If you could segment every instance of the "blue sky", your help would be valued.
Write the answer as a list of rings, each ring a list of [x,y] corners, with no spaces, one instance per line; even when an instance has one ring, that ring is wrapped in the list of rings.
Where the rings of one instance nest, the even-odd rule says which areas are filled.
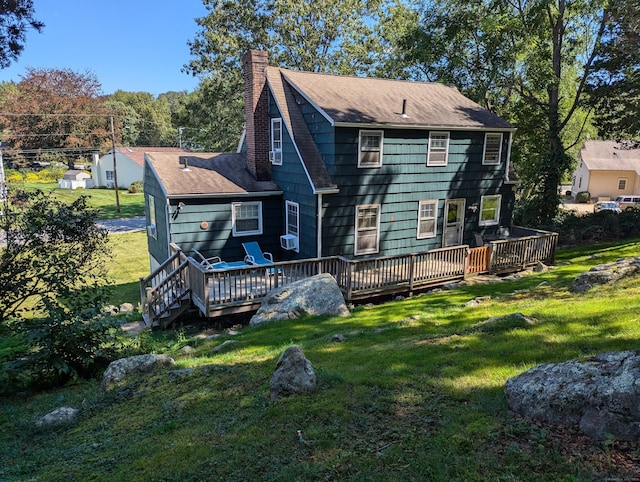
[[[24,51],[17,62],[6,69],[0,70],[0,81],[19,81],[27,67],[42,68],[69,68],[77,72],[92,71],[102,84],[103,94],[111,94],[117,90],[150,92],[154,95],[169,91],[195,90],[199,79],[181,72],[181,68],[191,60],[187,40],[193,40],[199,28],[194,19],[205,16],[207,12],[201,0],[112,0],[108,2],[93,0],[34,0],[35,18],[47,24],[40,34],[34,31],[28,33]]]

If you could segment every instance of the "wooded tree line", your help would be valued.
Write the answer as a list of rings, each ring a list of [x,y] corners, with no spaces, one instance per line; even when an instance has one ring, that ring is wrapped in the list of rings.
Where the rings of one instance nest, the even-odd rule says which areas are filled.
[[[404,0],[202,0],[210,13],[196,21],[198,29],[190,45],[192,56],[184,71],[201,77],[200,86],[193,92],[168,93],[155,98],[149,94],[120,91],[106,98],[89,89],[87,98],[100,103],[100,110],[80,102],[77,109],[118,114],[118,142],[135,145],[176,145],[178,127],[183,127],[182,139],[207,150],[222,151],[235,149],[243,124],[240,54],[250,48],[268,50],[271,65],[321,72],[452,83],[469,97],[517,126],[512,155],[512,162],[521,180],[521,222],[540,225],[550,221],[558,207],[558,186],[571,172],[575,155],[586,136],[619,139],[640,138],[640,0],[431,0],[424,2]],[[25,112],[38,90],[42,72],[30,71],[21,82],[0,87],[0,112]],[[20,118],[20,122],[49,132],[72,132],[61,119]],[[96,85],[90,74],[78,74],[89,86]],[[65,138],[67,144],[79,144],[80,135]],[[15,137],[35,145],[44,139]],[[1,118],[6,133],[9,120],[18,124],[15,119]],[[91,126],[73,126],[80,133]],[[96,136],[104,135],[96,125]]]

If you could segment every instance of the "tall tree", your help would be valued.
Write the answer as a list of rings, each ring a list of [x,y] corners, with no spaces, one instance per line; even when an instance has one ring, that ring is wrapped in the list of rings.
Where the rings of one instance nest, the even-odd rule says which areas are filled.
[[[14,88],[3,88],[0,93],[0,127],[3,131],[3,140],[16,149],[44,150],[65,148],[81,153],[83,149],[92,149],[108,144],[108,120],[104,113],[102,96],[100,96],[101,86],[96,76],[90,72],[78,73],[69,69],[43,69],[27,68],[26,73]]]
[[[110,102],[120,103],[121,113],[125,115],[122,126],[123,138],[132,141],[131,145],[142,146],[172,146],[177,142],[177,132],[171,125],[171,113],[168,101],[166,97],[155,98],[152,94],[145,92],[130,92],[118,90],[108,98]]]
[[[598,47],[608,20],[605,1],[568,0],[434,0],[425,8],[421,28],[404,39],[404,62],[420,61],[423,74],[435,80],[453,82],[469,95],[489,108],[515,121],[520,128],[514,151],[514,163],[521,168],[529,194],[526,222],[542,224],[549,222],[557,212],[559,201],[558,186],[572,166],[572,159],[567,154],[567,148],[578,141],[564,138],[580,113],[581,102],[584,98],[586,79],[591,72]],[[530,130],[522,133],[524,125]]]
[[[640,0],[619,0],[611,3],[609,9],[610,21],[604,33],[602,46],[596,59],[592,75],[589,78],[590,103],[596,109],[596,122],[602,136],[618,139],[640,139]]]
[[[193,58],[185,67],[186,71],[206,78],[200,85],[201,92],[195,93],[187,104],[186,117],[196,124],[185,124],[201,145],[220,148],[230,147],[239,137],[243,115],[242,79],[239,54],[250,49],[267,50],[271,65],[312,71],[362,75],[374,72],[382,63],[384,50],[373,30],[385,13],[383,6],[388,0],[299,0],[202,0],[210,14],[197,20],[200,30],[190,45]],[[207,105],[203,107],[198,103],[206,99]]]
[[[0,2],[0,68],[5,68],[18,59],[24,48],[24,44],[26,39],[26,32],[30,28],[40,32],[45,25],[34,18],[35,11],[32,0],[6,0]]]

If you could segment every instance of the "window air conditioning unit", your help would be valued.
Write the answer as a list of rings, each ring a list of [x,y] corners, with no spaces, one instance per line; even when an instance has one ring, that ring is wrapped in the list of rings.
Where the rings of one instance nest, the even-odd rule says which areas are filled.
[[[154,237],[154,239],[157,235],[157,230],[155,225],[148,225],[147,228],[148,235]]]
[[[282,151],[280,150],[271,150],[273,151],[269,151],[269,159],[271,163],[277,165],[281,165],[282,163]]]
[[[286,250],[294,250],[298,249],[298,237],[290,234],[288,234],[280,236],[280,239],[281,247]]]

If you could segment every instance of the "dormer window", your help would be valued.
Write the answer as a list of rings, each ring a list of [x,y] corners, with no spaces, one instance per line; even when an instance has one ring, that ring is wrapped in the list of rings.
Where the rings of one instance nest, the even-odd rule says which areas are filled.
[[[369,168],[380,167],[382,164],[383,131],[377,131],[361,130],[359,134],[359,152],[358,167],[363,168]]]

